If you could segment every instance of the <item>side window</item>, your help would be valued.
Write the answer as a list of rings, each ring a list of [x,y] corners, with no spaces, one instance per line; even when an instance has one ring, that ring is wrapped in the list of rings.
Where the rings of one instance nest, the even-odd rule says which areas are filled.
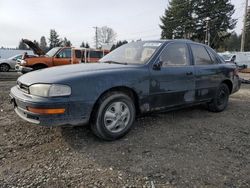
[[[191,44],[191,48],[193,53],[195,64],[196,65],[206,65],[213,64],[213,62],[210,57],[208,53],[205,48],[206,47],[204,47],[200,45]]]
[[[186,44],[176,43],[172,43],[174,44],[169,44],[163,51],[160,57],[160,60],[163,62],[162,67],[175,66],[182,66],[189,65],[189,52]]]
[[[71,49],[70,48],[66,48],[62,50],[57,54],[58,59],[59,58],[71,58]]]
[[[212,49],[206,48],[213,62],[213,63],[218,64],[220,63],[220,59],[219,61],[218,57],[214,56],[216,55],[210,50]]]
[[[103,52],[101,51],[90,51],[90,58],[102,58],[103,56]]]
[[[75,57],[80,59],[82,57],[81,52],[81,50],[75,50]]]
[[[22,55],[20,55],[15,57],[11,60],[13,60],[15,61],[22,58]]]

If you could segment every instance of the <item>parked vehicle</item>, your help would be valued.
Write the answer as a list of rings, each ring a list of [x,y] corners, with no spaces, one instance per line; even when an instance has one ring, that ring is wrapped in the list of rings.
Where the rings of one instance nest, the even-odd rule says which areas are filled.
[[[16,55],[7,59],[1,59],[0,62],[0,71],[5,72],[7,72],[12,69],[15,69],[15,65],[16,65],[18,60],[21,60],[22,56],[23,55],[20,54]],[[27,56],[32,57],[33,57],[35,56],[29,55]]]
[[[225,53],[217,53],[226,61],[224,62],[231,63],[235,63],[238,67],[241,72],[250,72],[249,65],[250,67],[250,53],[248,52],[237,52],[233,53],[227,52],[223,52]]]
[[[38,55],[38,57],[33,57],[31,58],[24,55],[21,62],[16,65],[16,70],[22,73],[26,73],[31,71],[49,67],[62,65],[73,64],[77,64],[83,62],[88,63],[99,62],[97,61],[109,52],[110,51],[104,50],[85,48],[81,48],[61,47],[56,47],[52,49],[48,52],[46,53],[36,45],[32,42],[26,39],[23,39],[23,42],[29,46],[34,52],[34,53]]]
[[[226,63],[208,46],[190,41],[184,40],[161,40],[159,41],[142,41],[134,42],[124,45],[113,51],[101,59],[100,63],[72,65],[58,67],[41,70],[29,73],[18,78],[17,85],[12,88],[10,94],[11,100],[14,105],[16,113],[25,120],[39,125],[50,126],[64,126],[68,125],[73,126],[85,124],[90,124],[93,131],[98,137],[107,140],[112,140],[117,139],[125,135],[131,128],[134,122],[136,115],[156,111],[162,111],[195,105],[205,103],[210,111],[217,112],[221,112],[227,107],[228,103],[229,95],[239,90],[240,84],[238,73],[235,64]]]

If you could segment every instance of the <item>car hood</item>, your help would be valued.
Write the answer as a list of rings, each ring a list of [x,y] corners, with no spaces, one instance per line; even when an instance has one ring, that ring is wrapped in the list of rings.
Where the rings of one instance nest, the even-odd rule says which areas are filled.
[[[82,77],[83,76],[91,75],[104,72],[111,71],[115,71],[126,70],[131,68],[138,67],[138,65],[123,65],[119,64],[99,63],[91,63],[89,64],[82,64],[66,65],[62,66],[43,69],[35,71],[25,74],[20,77],[19,77],[18,81],[28,86],[37,83],[60,83],[64,81],[62,80],[66,80],[71,79],[78,76]]]
[[[47,54],[41,49],[41,48],[31,41],[27,39],[22,39],[22,42],[29,46],[29,48],[31,48],[33,50],[34,54],[40,55],[39,56]]]

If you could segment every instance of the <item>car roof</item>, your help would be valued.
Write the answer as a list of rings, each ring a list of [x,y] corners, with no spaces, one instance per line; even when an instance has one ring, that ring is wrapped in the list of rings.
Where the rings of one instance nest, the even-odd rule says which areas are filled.
[[[187,39],[161,39],[157,40],[146,40],[141,42],[158,42],[163,43],[178,42],[183,42],[187,43],[200,45],[208,47],[207,45],[197,42]]]

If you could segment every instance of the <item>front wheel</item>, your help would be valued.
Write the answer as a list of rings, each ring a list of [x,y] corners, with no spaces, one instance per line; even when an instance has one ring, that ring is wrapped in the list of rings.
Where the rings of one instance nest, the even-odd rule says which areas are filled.
[[[213,112],[220,112],[222,111],[227,107],[230,93],[229,90],[228,86],[226,84],[222,83],[218,88],[216,92],[216,96],[215,97],[211,102],[207,104],[208,108],[208,110],[212,111]]]
[[[114,140],[119,138],[123,136],[129,131],[133,124],[135,119],[135,107],[132,99],[127,95],[123,93],[117,92],[110,92],[102,97],[99,101],[98,107],[94,113],[93,117],[94,119],[92,123],[91,122],[91,127],[95,135],[105,140]]]

